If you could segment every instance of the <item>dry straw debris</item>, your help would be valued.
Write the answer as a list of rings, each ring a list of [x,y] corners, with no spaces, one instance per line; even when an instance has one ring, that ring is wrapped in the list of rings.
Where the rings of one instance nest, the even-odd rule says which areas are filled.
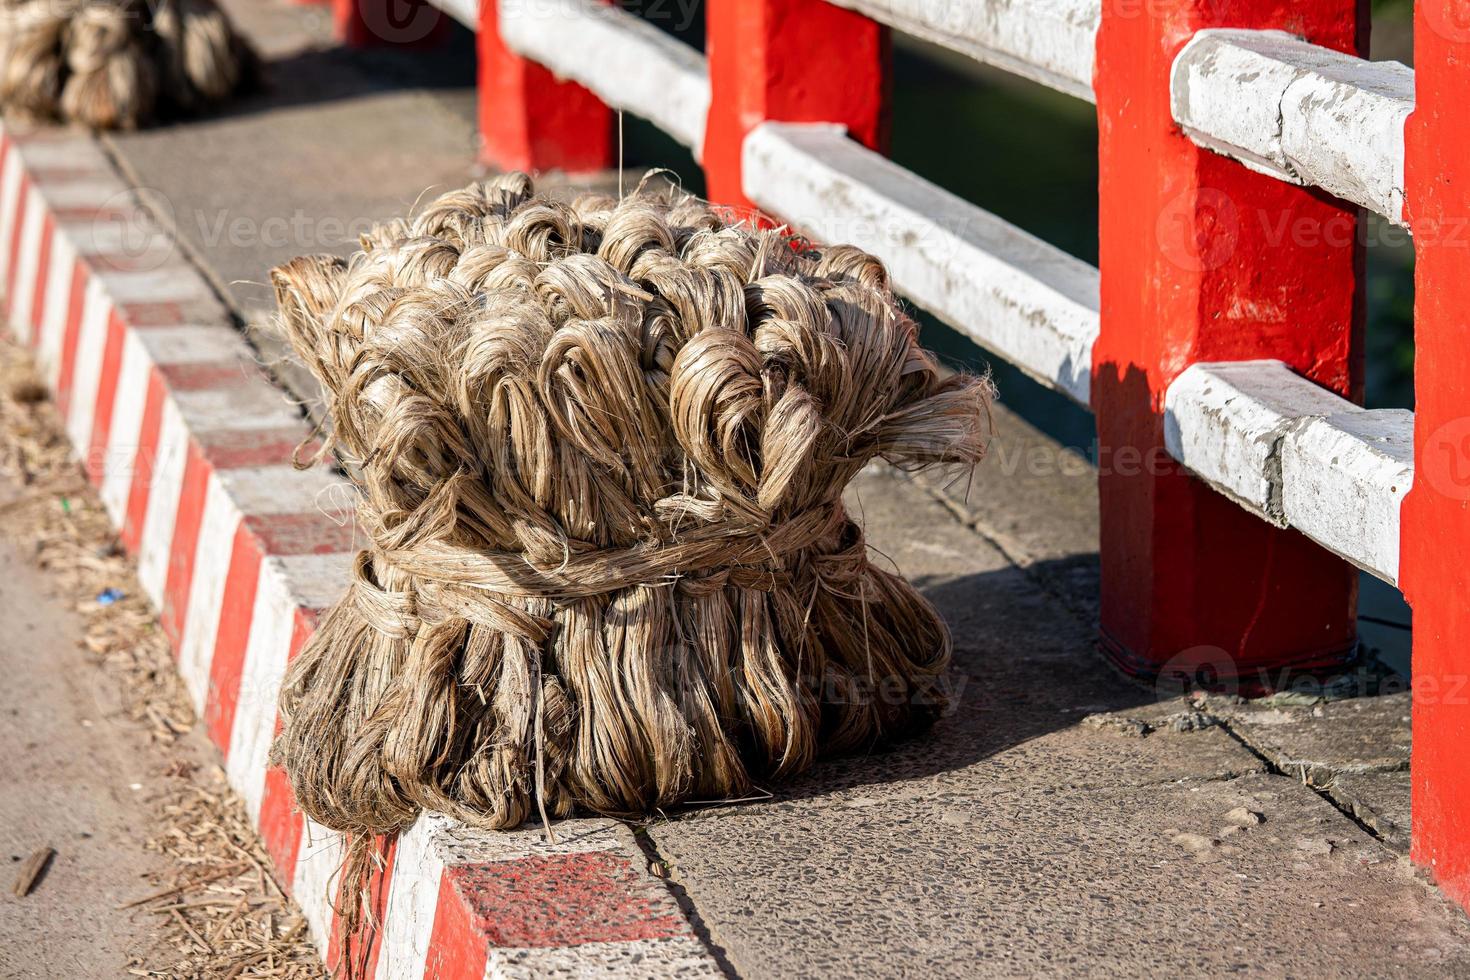
[[[17,116],[42,121],[63,120],[98,129],[132,129],[158,119],[193,114],[225,100],[254,79],[258,59],[212,0],[0,0],[0,106]]]
[[[161,791],[151,802],[156,818],[143,845],[168,859],[162,877],[139,885],[139,896],[128,904],[139,921],[139,950],[118,975],[200,980],[266,977],[313,980],[324,975],[301,914],[267,871],[269,860],[218,765],[212,763],[166,641],[136,579],[134,565],[117,544],[107,516],[74,456],[44,387],[38,383],[24,350],[0,339],[0,483],[8,491],[0,502],[5,536],[18,543],[62,594],[72,596],[85,624],[84,642],[120,696],[120,711],[148,736]],[[110,590],[121,594],[111,602],[97,601]]]
[[[909,467],[979,460],[988,434],[989,382],[941,372],[896,301],[881,263],[853,247],[814,248],[786,233],[729,225],[708,204],[676,192],[642,189],[622,200],[586,195],[566,205],[534,194],[530,179],[515,173],[442,196],[416,217],[376,228],[353,258],[302,257],[273,272],[283,332],[325,390],[332,438],[361,491],[358,518],[372,545],[357,558],[354,581],[289,670],[280,701],[285,728],[275,748],[306,814],[361,841],[405,828],[425,808],[493,829],[580,810],[631,816],[679,803],[744,798],[759,781],[797,774],[820,755],[858,750],[927,725],[943,702],[951,640],[935,609],[903,580],[871,565],[861,529],[843,508],[843,488],[873,458]]]

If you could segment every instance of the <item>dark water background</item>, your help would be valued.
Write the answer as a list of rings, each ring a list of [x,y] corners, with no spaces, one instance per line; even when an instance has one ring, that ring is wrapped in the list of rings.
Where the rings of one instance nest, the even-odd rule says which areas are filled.
[[[892,159],[933,183],[1094,265],[1098,257],[1097,126],[1092,105],[924,44],[895,35]],[[1406,234],[1369,215],[1367,272],[1366,403],[1369,408],[1413,408],[1413,251]],[[1094,433],[1091,415],[1065,397],[1046,389],[963,335],[921,312],[925,343],[958,368],[992,372],[1004,404],[1065,445],[1090,456]],[[1409,610],[1397,590],[1364,573],[1361,578],[1360,635],[1392,667],[1408,676]],[[630,116],[624,119],[625,158],[629,165],[668,167],[691,192],[704,193],[702,174],[688,151],[647,123]],[[1412,63],[1412,0],[1374,0],[1371,58]],[[697,5],[673,0],[624,0],[624,6],[691,44],[703,47],[703,16]]]

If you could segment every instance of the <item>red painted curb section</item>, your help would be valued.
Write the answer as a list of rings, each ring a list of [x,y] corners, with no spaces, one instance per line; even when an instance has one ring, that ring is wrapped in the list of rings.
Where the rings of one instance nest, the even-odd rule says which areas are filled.
[[[276,696],[288,660],[300,650],[322,610],[346,587],[356,535],[351,485],[324,470],[296,471],[290,452],[311,433],[298,411],[262,372],[219,298],[142,208],[94,139],[71,133],[0,128],[0,264],[11,330],[33,349],[77,450],[128,550],[138,558],[140,583],[157,609],[194,703],[284,882],[301,906],[324,956],[335,932],[331,898],[342,853],[341,836],[302,820],[282,774],[267,767],[269,745],[278,728]],[[557,844],[544,843],[542,832],[480,833],[428,815],[385,851],[385,869],[375,887],[381,929],[371,954],[369,977],[385,978],[518,976],[626,972],[644,976],[720,974],[668,890],[650,874],[630,830],[610,820],[577,820],[560,825]]]

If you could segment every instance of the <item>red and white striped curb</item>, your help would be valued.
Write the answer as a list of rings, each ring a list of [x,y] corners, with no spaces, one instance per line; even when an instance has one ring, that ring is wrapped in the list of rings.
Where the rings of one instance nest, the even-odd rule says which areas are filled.
[[[333,965],[333,895],[344,841],[296,812],[285,777],[265,760],[278,725],[276,694],[287,664],[313,630],[317,615],[346,587],[356,532],[349,484],[323,469],[299,471],[290,466],[291,451],[310,434],[302,415],[263,373],[216,293],[147,214],[95,139],[79,134],[0,126],[0,258],[5,314],[16,337],[32,347],[77,451],[125,545],[137,558],[142,587],[155,605],[193,700],[284,882],[305,912],[316,945]],[[388,849],[375,891],[381,928],[368,956],[368,976],[383,980],[594,975],[715,976],[721,972],[663,883],[651,875],[631,830],[611,820],[577,820],[562,824],[554,845],[538,829],[495,835],[427,815]]]

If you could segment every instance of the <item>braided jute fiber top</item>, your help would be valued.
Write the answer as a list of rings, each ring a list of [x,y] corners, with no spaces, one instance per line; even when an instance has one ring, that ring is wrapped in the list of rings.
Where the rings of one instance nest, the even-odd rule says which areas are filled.
[[[709,205],[677,192],[641,190],[620,201],[588,195],[566,205],[534,194],[529,178],[515,173],[442,196],[416,217],[375,228],[353,258],[302,257],[272,272],[284,333],[325,390],[333,447],[349,464],[361,493],[358,518],[372,544],[358,556],[353,583],[290,667],[280,699],[285,726],[276,747],[302,810],[321,824],[360,835],[397,832],[427,808],[491,829],[579,809],[626,816],[686,802],[745,798],[759,782],[798,773],[820,755],[859,749],[930,722],[942,704],[950,635],[930,604],[900,578],[874,566],[841,497],[850,480],[875,456],[909,467],[980,460],[988,431],[989,382],[942,373],[895,300],[880,262],[853,247],[812,248],[784,233],[728,226]]]
[[[40,121],[66,121],[98,129],[131,129],[163,117],[193,114],[228,98],[254,79],[258,59],[212,0],[0,0],[0,106],[14,115]]]

